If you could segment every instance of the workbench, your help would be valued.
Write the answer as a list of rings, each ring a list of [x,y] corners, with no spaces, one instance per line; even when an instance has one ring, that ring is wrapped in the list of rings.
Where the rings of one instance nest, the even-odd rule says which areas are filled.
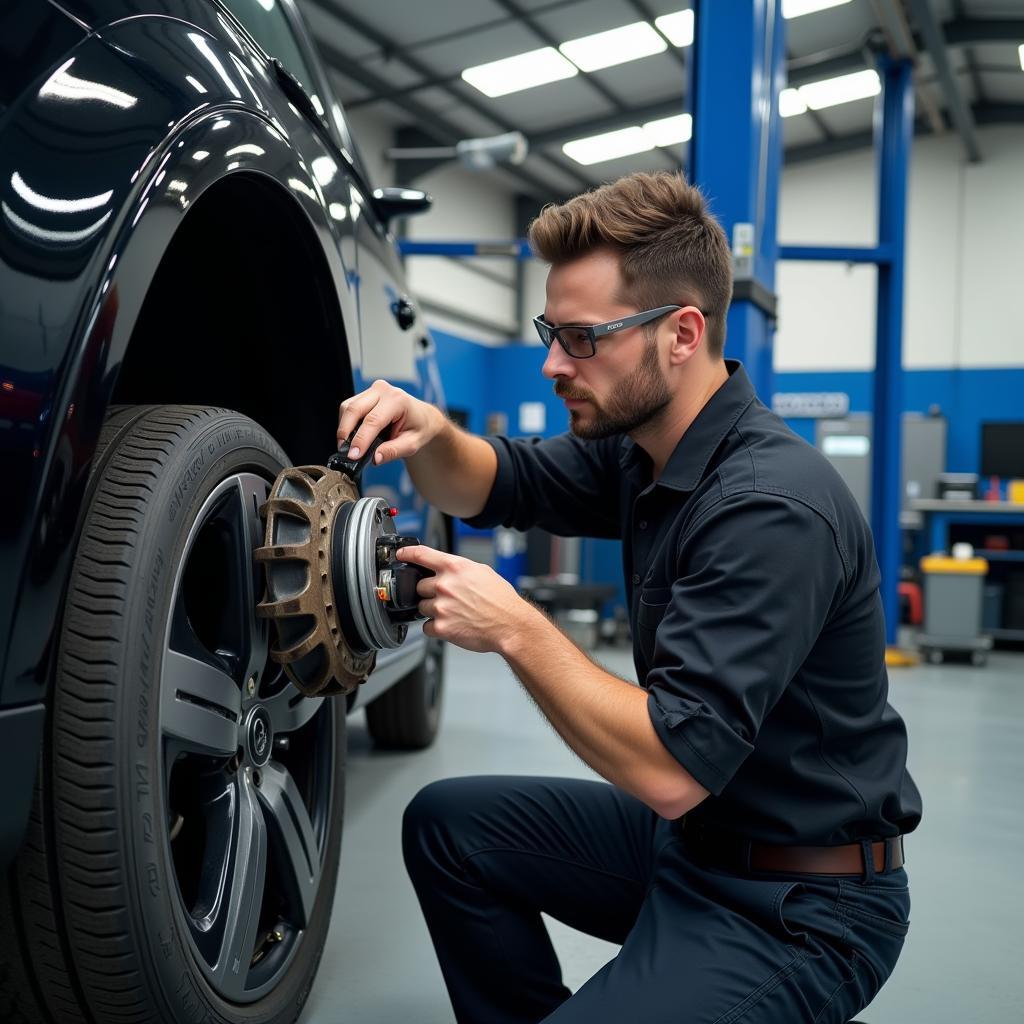
[[[994,528],[1024,528],[1024,504],[1003,501],[969,500],[918,499],[908,502],[908,510],[921,514],[925,520],[925,533],[929,552],[950,551],[950,528],[954,526],[982,526]],[[1024,572],[1024,545],[1008,550],[994,550],[975,545],[976,553],[993,564],[1007,563],[1007,571]],[[996,639],[1024,640],[1024,629],[1016,628],[987,629]]]

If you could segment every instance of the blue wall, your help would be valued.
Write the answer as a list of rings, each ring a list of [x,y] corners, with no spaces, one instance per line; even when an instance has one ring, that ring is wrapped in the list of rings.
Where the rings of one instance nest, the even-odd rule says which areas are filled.
[[[937,405],[948,421],[947,470],[951,472],[980,472],[980,424],[987,420],[1018,420],[1024,418],[1024,366],[1003,368],[904,370],[903,412],[927,412],[932,405]],[[780,392],[829,391],[844,392],[850,396],[850,412],[870,412],[872,408],[872,372],[776,372],[775,389]],[[814,438],[814,420],[787,420],[792,428],[813,444]]]

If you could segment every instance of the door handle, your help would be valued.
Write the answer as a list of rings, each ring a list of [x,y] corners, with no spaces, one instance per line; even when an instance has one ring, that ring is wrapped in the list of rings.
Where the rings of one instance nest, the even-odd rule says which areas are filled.
[[[416,311],[415,307],[411,301],[405,297],[401,297],[391,304],[391,310],[398,324],[402,330],[407,330],[412,327],[416,320]]]

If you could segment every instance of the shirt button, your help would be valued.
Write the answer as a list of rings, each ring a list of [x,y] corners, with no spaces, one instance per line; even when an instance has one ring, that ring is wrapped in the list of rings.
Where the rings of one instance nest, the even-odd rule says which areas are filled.
[[[641,578],[639,574],[633,574],[632,579],[632,585],[639,585],[641,582]]]
[[[647,529],[648,524],[646,520],[641,520],[638,524],[639,529],[643,530]]]

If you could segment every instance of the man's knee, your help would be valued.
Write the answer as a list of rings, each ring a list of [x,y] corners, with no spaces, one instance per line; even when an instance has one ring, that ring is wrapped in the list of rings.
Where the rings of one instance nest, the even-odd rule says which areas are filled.
[[[432,782],[420,789],[405,809],[402,822],[402,847],[406,866],[411,872],[425,861],[453,860],[458,858],[455,837],[459,830],[458,822],[466,810],[467,785],[473,779],[451,778]]]

